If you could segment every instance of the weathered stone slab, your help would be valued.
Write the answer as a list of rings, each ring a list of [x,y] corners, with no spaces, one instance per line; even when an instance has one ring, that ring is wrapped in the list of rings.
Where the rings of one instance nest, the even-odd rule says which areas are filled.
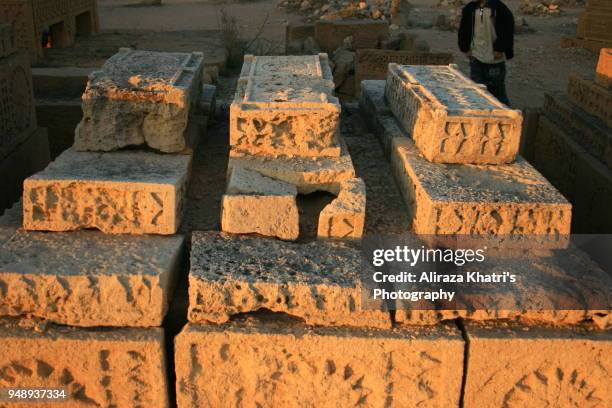
[[[600,51],[600,55],[598,63],[596,70],[596,82],[602,86],[612,88],[612,48],[604,48]]]
[[[599,332],[535,327],[493,326],[481,327],[474,325],[467,325],[466,330],[469,341],[469,361],[467,367],[464,404],[466,408],[491,406],[522,407],[530,406],[581,407],[603,407],[609,404],[609,391],[612,386],[612,378],[609,374],[612,369],[612,335],[611,331]]]
[[[79,152],[69,148],[43,171],[27,179],[24,183],[24,228],[30,230],[65,231],[83,228],[96,228],[107,233],[141,233],[174,234],[178,229],[183,215],[183,201],[189,175],[191,155],[164,155],[141,151],[126,151],[107,153]]]
[[[36,130],[36,114],[33,96],[31,72],[29,59],[24,51],[19,51],[0,59],[0,160],[5,157],[13,151],[30,136],[32,132]]]
[[[318,238],[339,239],[359,239],[362,237],[365,224],[366,208],[366,185],[360,177],[343,181],[340,186],[340,191],[337,198],[325,207],[320,214],[318,226]]]
[[[182,250],[184,236],[163,237],[159,236],[112,236],[93,231],[81,231],[51,234],[11,230],[9,225],[0,231],[6,231],[5,241],[0,243],[0,315],[17,316],[24,315],[35,316],[59,323],[77,326],[160,326],[167,311]]]
[[[169,407],[168,382],[166,371],[163,330],[159,328],[139,329],[130,328],[102,329],[86,329],[47,325],[42,332],[22,327],[14,320],[0,320],[0,327],[0,358],[0,387],[48,389],[64,388],[69,399],[39,401],[23,404],[39,407],[55,407],[63,405],[73,407],[105,406],[128,407]],[[0,404],[6,407],[4,399]]]
[[[169,53],[123,49],[107,61],[101,69],[91,74],[83,98],[83,119],[76,130],[74,148],[79,151],[110,151],[133,145],[145,145],[163,152],[181,152],[187,145],[185,136],[191,108],[200,102],[203,57],[202,53]]]
[[[534,164],[542,174],[572,202],[572,232],[577,233],[612,233],[612,214],[609,210],[612,206],[612,171],[593,156],[577,143],[574,135],[568,135],[568,128],[557,125],[546,116],[541,116],[535,145]],[[588,133],[583,133],[586,141],[588,141]]]
[[[356,88],[359,89],[359,85],[365,80],[385,80],[387,76],[389,63],[395,63],[401,65],[448,65],[453,62],[453,58],[452,54],[446,53],[435,53],[408,51],[401,51],[381,49],[356,49],[355,68],[355,80]]]
[[[390,64],[385,93],[390,108],[402,126],[410,135],[419,149],[429,161],[440,163],[500,164],[512,162],[518,153],[522,123],[522,115],[520,111],[510,109],[489,94],[483,86],[477,84],[466,77],[454,66],[400,66],[396,64]]]
[[[245,56],[245,62],[234,100],[230,108],[230,145],[234,155],[246,154],[270,156],[297,156],[306,157],[327,156],[336,157],[341,155],[341,148],[338,138],[340,114],[340,105],[338,99],[333,96],[333,83],[326,54],[313,56],[293,57],[289,56],[267,57]]]
[[[234,157],[230,154],[228,165],[228,175],[236,167],[241,167],[255,171],[265,176],[286,182],[294,185],[300,194],[307,194],[317,191],[327,191],[334,194],[338,194],[340,190],[340,183],[344,180],[355,177],[355,170],[346,146],[342,143],[341,155],[337,157],[275,157],[253,156],[249,155]]]
[[[237,314],[257,311],[261,309],[284,313],[302,319],[306,324],[329,326],[347,326],[391,328],[390,314],[374,304],[366,306],[362,302],[362,285],[359,273],[363,268],[360,251],[343,243],[316,241],[304,244],[296,244],[245,236],[235,236],[214,232],[194,232],[192,237],[189,293],[190,297],[188,319],[195,323],[224,323]]]
[[[3,158],[0,161],[0,212],[5,208],[11,207],[13,203],[19,200],[23,191],[23,183],[25,179],[35,173],[44,169],[48,164],[50,160],[48,137],[47,131],[43,128],[39,128],[28,133],[18,145]]]
[[[188,324],[175,340],[175,362],[177,373],[177,404],[179,408],[197,406],[205,401],[212,406],[240,405],[243,401],[262,406],[352,406],[379,407],[388,404],[395,406],[458,406],[461,384],[464,344],[457,330],[452,328],[423,330],[415,329],[403,331],[342,329],[338,328],[313,328],[284,321],[259,322],[246,320],[220,326]]]
[[[5,57],[11,54],[15,51],[14,32],[12,24],[0,24],[0,58]]]
[[[256,171],[251,170],[238,166],[232,169],[229,179],[226,191],[227,194],[262,195],[297,196],[297,190],[294,185],[268,177],[264,176]]]
[[[472,283],[453,287],[458,289],[451,307],[441,308],[430,302],[422,301],[417,305],[407,301],[398,301],[394,320],[399,324],[416,325],[433,325],[446,320],[454,320],[460,317],[469,321],[480,322],[497,321],[501,320],[519,322],[530,325],[576,326],[580,325],[604,329],[612,328],[612,277],[579,249],[573,248],[556,252],[551,256],[542,257],[520,254],[514,256],[492,257],[488,256],[484,264],[479,264],[478,269],[481,273],[488,274],[508,272],[516,276],[517,282],[508,285],[502,284]],[[422,288],[411,283],[410,290],[431,290],[431,286],[424,284]],[[530,248],[529,254],[535,250]],[[406,284],[403,289],[408,290]]]
[[[612,127],[612,90],[606,88],[590,80],[584,79],[575,74],[571,74],[569,78],[568,91],[569,99],[574,103],[589,113],[596,116],[602,120],[608,127]]]
[[[570,231],[572,205],[539,173],[520,156],[513,165],[500,165],[473,166],[431,163],[421,156],[412,141],[406,138],[398,138],[393,141],[392,162],[396,179],[409,210],[413,217],[413,231],[419,234],[484,234],[495,235],[518,234],[567,235]]]
[[[388,21],[358,19],[360,20],[347,20],[327,21],[319,20],[315,22],[315,39],[321,50],[327,53],[331,53],[343,44],[343,40],[347,37],[352,37],[352,42],[354,49],[374,49],[378,48],[381,42],[389,37],[389,25]]]
[[[385,98],[385,80],[365,80],[361,82],[361,94],[359,102],[359,107],[363,117],[369,127],[376,135],[383,146],[386,155],[390,157],[393,139],[397,137],[407,137],[405,132],[401,129],[399,124],[389,108]]]
[[[565,134],[569,136],[597,159],[604,163],[610,169],[612,169],[612,131],[598,118],[588,114],[581,109],[570,102],[566,95],[560,94],[546,94],[544,108],[547,117],[551,119]]]

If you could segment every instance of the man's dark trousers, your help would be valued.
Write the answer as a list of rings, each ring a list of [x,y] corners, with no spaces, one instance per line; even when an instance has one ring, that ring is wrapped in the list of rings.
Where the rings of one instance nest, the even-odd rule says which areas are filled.
[[[509,106],[509,101],[507,95],[505,83],[506,69],[505,61],[492,64],[483,63],[472,56],[470,59],[470,76],[472,80],[478,83],[483,84],[487,87],[488,91],[503,103]]]

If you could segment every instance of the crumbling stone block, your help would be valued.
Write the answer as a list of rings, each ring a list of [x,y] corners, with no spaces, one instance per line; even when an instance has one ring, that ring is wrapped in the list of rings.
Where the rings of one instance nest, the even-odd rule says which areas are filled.
[[[187,325],[175,340],[175,363],[177,374],[177,404],[179,408],[202,405],[203,401],[212,406],[233,406],[247,400],[255,406],[353,406],[378,407],[390,404],[404,407],[417,406],[458,406],[460,397],[464,344],[457,330],[440,328],[426,330],[414,329],[403,331],[342,329],[338,328],[313,328],[281,321],[259,322],[253,319],[221,325]]]
[[[448,163],[499,164],[512,162],[518,153],[522,123],[522,115],[520,111],[510,109],[496,99],[481,86],[468,79],[455,66],[401,66],[390,63],[385,94],[391,109],[403,128],[408,132],[423,155],[430,161],[438,163]]]
[[[410,325],[433,325],[446,320],[454,320],[460,317],[466,320],[475,322],[512,321],[531,325],[582,326],[590,325],[599,329],[612,329],[612,300],[609,295],[612,290],[612,277],[583,252],[575,248],[557,251],[553,255],[538,257],[533,254],[534,248],[530,248],[527,255],[516,252],[514,256],[510,250],[501,250],[497,256],[487,256],[485,263],[478,266],[479,271],[486,274],[509,272],[517,276],[517,281],[511,285],[471,283],[467,285],[457,285],[458,291],[453,300],[452,307],[442,309],[431,302],[421,300],[418,305],[407,301],[398,301],[395,322]],[[431,286],[425,284],[421,287],[410,284],[410,291],[431,290]],[[407,284],[401,288],[407,291]]]
[[[140,404],[144,407],[170,407],[166,371],[163,330],[159,328],[137,329],[133,328],[97,329],[72,328],[63,326],[47,325],[41,331],[22,327],[18,322],[2,319],[0,323],[0,352],[0,387],[6,388],[65,389],[68,399],[29,402],[32,406],[43,407],[66,406],[75,407],[98,406],[134,407]]]
[[[340,105],[337,98],[333,96],[333,82],[326,55],[321,55],[299,57],[291,56],[263,57],[245,56],[245,60],[234,100],[230,108],[230,144],[233,155],[297,156],[306,157],[327,156],[340,157],[341,149],[338,138],[340,114]]]
[[[346,37],[352,37],[353,49],[374,49],[379,48],[379,44],[389,37],[389,24],[387,21],[362,19],[360,20],[347,20],[327,21],[319,20],[315,22],[315,39],[321,50],[327,53],[331,53],[341,46]]]
[[[145,145],[163,152],[180,152],[187,147],[186,132],[191,108],[200,102],[203,59],[202,53],[170,53],[123,49],[105,62],[100,71],[96,71],[91,74],[83,98],[83,119],[76,130],[74,148],[79,151],[110,151],[133,145]]]
[[[230,156],[228,164],[228,175],[235,167],[241,167],[255,171],[265,176],[286,182],[295,185],[299,194],[307,194],[317,191],[326,191],[337,195],[340,188],[340,183],[344,180],[355,177],[355,170],[346,146],[342,143],[341,155],[337,157],[276,157],[254,156],[248,155],[237,157]]]
[[[264,176],[257,172],[240,167],[234,167],[228,183],[227,193],[222,197],[221,227],[223,231],[234,233],[256,233],[267,236],[274,236],[282,239],[291,240],[297,239],[299,235],[299,213],[296,200],[297,190],[293,185]]]
[[[612,88],[612,48],[605,48],[601,49],[597,67],[596,72],[596,82],[602,86],[609,88]]]
[[[320,214],[318,228],[318,238],[343,239],[361,239],[365,225],[366,207],[366,189],[365,184],[361,178],[355,178],[343,181],[340,185],[340,191],[337,198],[325,207]]]
[[[590,80],[586,80],[575,74],[571,74],[569,78],[568,91],[568,95],[571,101],[589,113],[596,116],[602,120],[608,127],[612,127],[612,91]]]
[[[473,166],[431,163],[421,156],[412,141],[407,138],[398,138],[393,141],[392,162],[396,179],[413,219],[413,231],[419,234],[488,234],[492,235],[519,234],[567,235],[570,231],[572,205],[539,173],[519,156],[513,165],[500,165]]]
[[[284,313],[301,319],[307,324],[329,326],[347,326],[391,328],[390,314],[382,309],[382,305],[375,303],[364,305],[362,295],[363,286],[359,275],[363,267],[360,251],[338,242],[328,242],[316,241],[305,244],[298,244],[245,236],[236,236],[214,232],[194,232],[192,236],[191,257],[191,266],[189,278],[189,321],[196,323],[225,323],[233,316],[242,313],[254,312],[262,309]]]
[[[365,80],[385,80],[388,72],[388,64],[393,63],[401,65],[447,65],[453,63],[453,56],[448,53],[435,53],[408,51],[401,51],[381,49],[356,49],[355,70],[355,80],[356,88],[359,89],[359,85]]]
[[[141,233],[174,234],[178,229],[183,215],[183,202],[190,169],[191,155],[163,155],[141,151],[127,151],[108,153],[80,152],[68,149],[43,171],[27,179],[24,183],[24,228],[30,230],[65,231],[83,228],[96,228],[107,233]]]
[[[471,324],[466,327],[469,344],[469,359],[464,403],[466,408],[492,406],[522,407],[529,406],[551,406],[560,407],[581,406],[606,406],[609,401],[609,390],[612,384],[609,373],[612,368],[612,361],[609,357],[612,352],[612,333],[608,331],[601,332],[539,327],[490,326],[484,327]]]
[[[62,324],[78,326],[160,326],[167,311],[178,267],[184,238],[178,235],[169,237],[155,236],[144,237],[127,235],[119,236],[106,235],[95,231],[81,231],[51,234],[11,230],[9,225],[1,229],[0,237],[6,235],[0,245],[0,316],[31,315]]]

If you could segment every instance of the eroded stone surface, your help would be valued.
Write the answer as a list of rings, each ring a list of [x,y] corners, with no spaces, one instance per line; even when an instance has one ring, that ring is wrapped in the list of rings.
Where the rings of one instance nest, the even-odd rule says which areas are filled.
[[[274,156],[296,156],[307,157],[326,156],[337,157],[342,153],[338,138],[340,114],[340,105],[337,98],[333,96],[333,82],[326,57],[323,53],[324,58],[318,56],[289,57],[285,56],[269,57],[260,57],[246,56],[242,74],[238,82],[235,98],[230,107],[230,145],[235,155],[244,154]]]
[[[337,195],[340,188],[340,183],[344,180],[355,177],[355,171],[351,158],[345,145],[343,143],[340,157],[318,157],[314,158],[302,157],[268,157],[247,155],[235,157],[230,156],[228,164],[228,172],[231,172],[233,168],[239,166],[259,172],[263,175],[295,185],[300,194],[307,194],[317,191],[326,191]]]
[[[297,244],[244,236],[235,236],[214,232],[194,232],[192,237],[191,256],[191,268],[189,278],[189,321],[196,323],[212,322],[221,323],[228,321],[232,315],[265,309],[301,318],[308,324],[331,326],[352,326],[389,328],[391,324],[390,315],[379,307],[375,310],[373,305],[362,305],[362,285],[359,272],[364,268],[359,250],[341,243],[316,241],[305,244]]]
[[[182,219],[184,196],[189,175],[191,155],[165,155],[140,151],[128,151],[105,153],[79,152],[69,148],[44,170],[25,180],[23,200],[24,206],[24,228],[30,230],[65,231],[83,228],[96,228],[108,233],[145,233],[172,234],[176,232]]]
[[[83,119],[76,129],[74,149],[81,151],[110,151],[133,145],[147,145],[152,148],[164,152],[180,152],[187,146],[185,134],[187,128],[190,109],[200,101],[203,58],[202,53],[170,53],[123,49],[107,61],[101,69],[91,74],[83,98]]]
[[[228,194],[224,194],[222,200],[221,207],[221,230],[227,232],[238,234],[245,234],[254,233],[266,236],[275,237],[286,240],[296,240],[299,235],[299,214],[295,194],[281,195]]]
[[[0,235],[7,235],[0,244],[0,315],[18,316],[23,315],[35,316],[59,323],[77,326],[160,326],[167,311],[169,299],[171,295],[184,240],[183,236],[113,236],[94,231],[81,231],[51,234],[10,229],[15,217],[8,215],[0,224],[8,223],[7,227],[0,228]]]
[[[612,89],[612,48],[601,48],[600,55],[596,71],[596,81],[601,85]]]
[[[575,74],[569,76],[568,91],[568,95],[571,101],[589,113],[596,116],[602,120],[607,126],[612,127],[612,90],[606,88],[593,81],[582,78]]]
[[[259,172],[247,169],[243,167],[238,166],[232,168],[227,187],[226,192],[228,194],[259,195],[266,195],[293,196],[297,196],[297,190],[294,185],[268,177],[264,176]]]
[[[230,323],[222,326],[189,324],[177,337],[175,343],[175,358],[177,374],[177,404],[179,408],[209,404],[213,406],[233,406],[245,401],[260,406],[350,406],[379,407],[386,405],[406,407],[417,406],[455,406],[459,405],[463,358],[463,342],[456,329],[442,329],[399,331],[326,328],[310,328],[285,322],[260,322],[247,321]]]
[[[360,177],[343,181],[340,185],[340,192],[336,198],[322,210],[319,217],[318,232],[318,238],[343,239],[360,239],[363,233],[365,223],[366,207],[366,185]]]
[[[403,128],[408,132],[423,155],[430,161],[440,163],[457,163],[496,164],[513,162],[518,152],[522,125],[522,115],[520,111],[510,109],[496,99],[481,86],[467,78],[453,66],[414,66],[390,64],[385,94],[391,109]]]
[[[465,393],[465,407],[541,407],[545,406],[564,407],[603,407],[608,405],[612,379],[609,374],[612,369],[612,333],[608,331],[602,332],[585,332],[576,330],[526,327],[491,326],[483,327],[469,324],[466,329],[469,340],[469,360]]]
[[[167,392],[168,383],[166,371],[163,330],[159,328],[139,329],[130,328],[98,329],[73,328],[47,325],[42,332],[20,327],[18,323],[12,320],[2,319],[0,323],[0,371],[0,387],[48,389],[64,388],[70,399],[28,404],[38,407],[55,407],[63,405],[73,407],[110,406],[123,407],[169,407],[169,400]]]
[[[431,163],[421,156],[412,141],[407,138],[396,138],[393,142],[392,161],[397,182],[413,218],[413,231],[420,234],[522,234],[567,235],[570,231],[572,206],[549,182],[520,156],[513,165],[490,165],[484,166],[443,164]]]
[[[417,305],[413,303],[399,301],[394,320],[401,324],[415,325],[422,324],[435,324],[445,320],[453,320],[461,317],[470,321],[494,321],[498,320],[517,321],[530,325],[542,325],[568,326],[581,325],[607,329],[612,328],[612,278],[584,253],[577,248],[557,251],[550,256],[537,257],[518,254],[511,257],[491,257],[478,266],[479,271],[486,274],[508,272],[516,275],[517,282],[510,284],[480,284],[474,283],[459,285],[452,307],[445,310],[437,310],[431,302],[422,301]],[[411,284],[410,290],[427,290],[424,284],[422,288]]]

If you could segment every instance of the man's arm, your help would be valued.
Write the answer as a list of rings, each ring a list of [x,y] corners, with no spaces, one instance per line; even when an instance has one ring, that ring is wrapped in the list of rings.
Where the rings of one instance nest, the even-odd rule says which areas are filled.
[[[465,6],[462,11],[462,15],[458,32],[458,46],[460,50],[464,53],[469,53],[471,46],[471,40],[473,27],[472,26],[472,17],[468,6]]]
[[[515,26],[514,18],[512,12],[503,4],[500,5],[497,11],[496,26],[497,38],[493,45],[496,58],[500,57],[504,54],[506,54],[507,60],[513,58],[513,50]]]

